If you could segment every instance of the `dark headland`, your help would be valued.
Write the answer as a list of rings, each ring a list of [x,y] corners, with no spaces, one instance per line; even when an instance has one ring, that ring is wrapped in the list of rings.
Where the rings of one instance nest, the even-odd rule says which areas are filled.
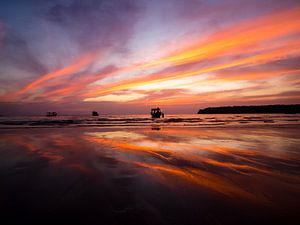
[[[241,114],[272,113],[278,113],[291,114],[300,113],[300,104],[294,104],[292,105],[266,105],[246,106],[232,106],[214,107],[210,107],[198,110],[198,114]]]

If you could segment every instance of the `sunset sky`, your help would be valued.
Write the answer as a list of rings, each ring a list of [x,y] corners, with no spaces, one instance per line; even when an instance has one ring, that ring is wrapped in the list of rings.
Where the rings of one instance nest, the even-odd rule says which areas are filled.
[[[211,106],[239,105],[280,104],[300,103],[300,0],[294,0],[151,0],[41,0],[3,0],[0,4],[0,115],[43,114],[47,111],[56,111],[67,114],[89,114],[92,109],[101,113],[120,114],[148,113],[151,107],[160,106],[167,113],[195,113],[200,108]]]

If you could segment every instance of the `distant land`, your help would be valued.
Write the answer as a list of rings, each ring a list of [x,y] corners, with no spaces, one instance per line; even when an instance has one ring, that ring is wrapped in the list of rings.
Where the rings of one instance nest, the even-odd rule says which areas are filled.
[[[232,106],[214,107],[210,107],[198,110],[198,114],[244,114],[265,113],[280,113],[291,114],[300,113],[300,104],[293,104],[291,105],[266,105],[246,106]]]

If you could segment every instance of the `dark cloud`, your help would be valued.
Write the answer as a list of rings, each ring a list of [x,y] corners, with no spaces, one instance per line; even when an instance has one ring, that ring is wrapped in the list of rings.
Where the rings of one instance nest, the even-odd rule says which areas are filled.
[[[140,8],[137,6],[136,1],[130,0],[105,0],[97,1],[93,0],[87,1],[82,1],[74,0],[70,5],[64,5],[58,4],[50,8],[45,15],[47,19],[56,25],[64,28],[72,37],[78,41],[84,50],[91,49],[105,45],[122,45],[129,38],[133,27],[138,18]]]
[[[12,33],[11,33],[5,37],[3,41],[4,43],[2,50],[0,54],[0,61],[6,61],[14,66],[18,66],[20,69],[33,73],[37,73],[41,74],[46,72],[45,68],[40,64],[38,62],[36,58],[29,49],[27,41],[16,35]]]
[[[24,84],[24,79],[31,79],[37,76],[46,72],[46,68],[39,62],[34,54],[30,50],[27,41],[19,36],[13,33],[8,33],[3,39],[0,54],[0,90],[4,93],[12,90],[16,88],[21,88]]]
[[[88,0],[84,1],[76,0],[54,1],[36,1],[32,0],[26,1],[21,1],[13,0],[11,1],[1,1],[0,12],[0,67],[1,93],[10,91],[10,89],[19,89],[38,77],[68,65],[81,56],[92,51],[101,52],[115,49],[117,48],[122,49],[131,34],[141,9],[134,0]],[[10,87],[8,88],[2,85],[6,85],[10,82]]]

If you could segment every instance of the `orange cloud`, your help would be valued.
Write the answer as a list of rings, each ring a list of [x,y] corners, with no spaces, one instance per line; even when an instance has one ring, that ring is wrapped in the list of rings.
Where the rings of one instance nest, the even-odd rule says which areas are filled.
[[[280,12],[275,12],[269,15],[253,20],[243,22],[224,31],[211,36],[207,41],[187,50],[159,60],[145,64],[141,68],[146,68],[168,63],[168,66],[173,66],[195,62],[206,61],[213,65],[207,66],[203,68],[188,72],[178,73],[161,73],[153,74],[136,79],[129,79],[115,83],[102,86],[100,90],[92,90],[82,96],[87,97],[92,97],[102,95],[121,90],[128,89],[148,84],[156,84],[160,82],[172,80],[180,78],[194,76],[205,73],[209,73],[219,71],[230,68],[244,66],[256,66],[281,59],[296,56],[300,54],[300,41],[298,36],[292,36],[300,32],[300,18],[299,14],[300,8],[293,9]],[[222,63],[217,63],[213,61],[226,56],[238,56],[237,59],[232,58]],[[244,74],[244,76],[236,79],[251,79],[252,74]],[[259,76],[263,78],[264,74]]]
[[[145,63],[135,64],[105,73],[87,74],[79,78],[72,83],[62,83],[66,81],[57,80],[59,88],[50,86],[46,82],[56,78],[71,75],[79,71],[94,61],[98,55],[93,53],[82,56],[74,63],[64,68],[46,74],[35,80],[14,94],[8,97],[13,98],[21,96],[36,89],[44,88],[43,93],[39,93],[38,97],[54,101],[60,100],[66,97],[74,96],[81,100],[106,99],[105,95],[110,95],[114,92],[125,90],[129,90],[128,96],[135,94],[137,88],[146,85],[157,85],[157,90],[164,90],[169,88],[165,85],[161,85],[161,82],[174,81],[177,79],[211,73],[218,78],[208,78],[206,82],[225,82],[243,80],[247,80],[264,79],[282,75],[289,72],[295,73],[296,72],[283,68],[276,72],[269,72],[262,70],[255,72],[243,72],[236,76],[221,74],[223,70],[240,67],[256,67],[274,61],[295,57],[300,55],[300,40],[299,36],[300,28],[300,18],[299,14],[300,8],[299,7],[278,12],[277,11],[265,16],[250,20],[244,21],[212,35],[202,42],[194,44],[192,48],[187,46],[192,46],[183,39],[179,44],[179,48],[185,50],[164,54],[169,56]],[[173,97],[162,99],[152,99],[148,102],[158,103],[173,104],[188,95],[179,92],[177,101]],[[105,77],[117,78],[112,80],[124,79],[121,81],[99,85],[94,82]],[[126,79],[117,77],[121,74],[144,72],[149,75],[133,76],[129,74]],[[154,73],[149,70],[155,68],[160,68],[161,72]],[[199,81],[195,80],[195,82],[205,86],[205,81]],[[198,95],[191,98],[189,97],[189,101],[200,97]],[[139,94],[144,94],[141,90]],[[144,90],[145,93],[150,90]]]
[[[171,63],[176,65],[181,64],[189,63],[216,57],[217,56],[235,54],[235,51],[252,52],[255,47],[263,42],[268,41],[268,43],[264,43],[264,47],[258,46],[262,49],[268,49],[270,45],[272,46],[271,41],[288,35],[297,34],[300,29],[300,17],[299,15],[300,7],[294,9],[281,12],[276,12],[270,15],[253,20],[247,21],[229,28],[223,32],[219,32],[212,36],[205,42],[193,47],[192,49],[146,64],[147,66],[165,63]],[[274,46],[278,45],[277,41]]]
[[[70,82],[62,81],[63,80],[58,80],[51,82],[51,86],[47,83],[39,87],[50,87],[49,90],[44,90],[44,92],[39,94],[38,97],[41,98],[47,98],[47,100],[54,101],[58,101],[66,97],[73,96],[77,96],[77,97],[91,84],[92,84],[102,78],[108,77],[109,76],[113,76],[117,74],[129,72],[135,70],[136,70],[142,66],[140,64],[136,64],[128,67],[122,68],[113,69],[113,71],[102,71],[95,74],[84,74]],[[61,86],[63,83],[64,87],[52,90],[53,86]]]
[[[168,76],[156,79],[150,79],[153,77],[147,77],[139,79],[135,79],[133,82],[124,81],[114,85],[109,85],[108,87],[101,90],[89,93],[85,95],[89,97],[98,95],[105,94],[120,90],[133,88],[138,86],[165,81],[181,78],[195,76],[201,74],[218,71],[239,66],[255,66],[286,57],[290,55],[296,55],[300,54],[300,40],[296,41],[288,44],[287,45],[265,53],[257,54],[253,56],[243,58],[224,63],[206,67],[195,71],[173,75]]]
[[[39,87],[43,83],[51,79],[59,77],[71,75],[79,71],[89,64],[92,63],[99,54],[93,53],[89,53],[79,58],[78,60],[71,64],[63,68],[46,74],[42,76],[30,83],[20,90],[16,92],[13,96],[17,97],[23,94]]]

